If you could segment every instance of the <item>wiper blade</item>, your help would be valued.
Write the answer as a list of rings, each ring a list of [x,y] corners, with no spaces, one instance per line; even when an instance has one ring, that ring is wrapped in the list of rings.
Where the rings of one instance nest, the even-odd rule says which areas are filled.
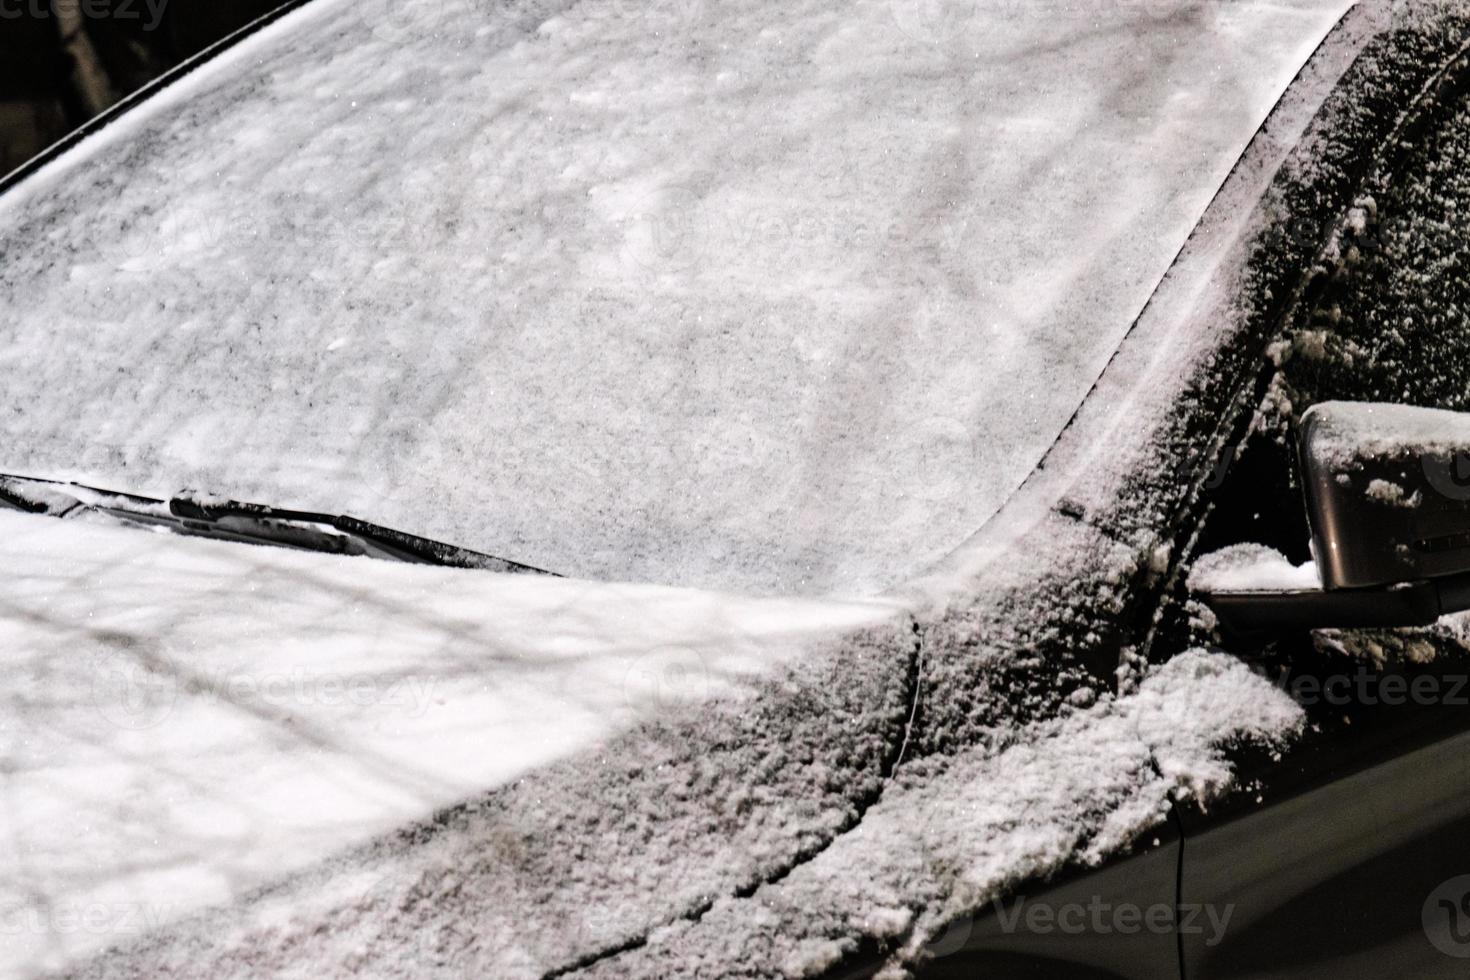
[[[187,535],[407,562],[515,573],[556,575],[542,569],[375,524],[347,515],[334,515],[247,503],[188,493],[165,500],[97,488],[77,483],[0,474],[0,504],[28,512],[64,518],[95,514],[122,522]]]

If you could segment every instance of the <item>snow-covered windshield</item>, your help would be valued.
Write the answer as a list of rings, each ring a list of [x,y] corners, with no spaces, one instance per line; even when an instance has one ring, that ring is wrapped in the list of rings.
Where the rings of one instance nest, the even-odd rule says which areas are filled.
[[[187,486],[239,499],[348,514],[566,574],[776,592],[871,591],[895,584],[937,560],[977,529],[1032,470],[1086,393],[1254,131],[1348,0],[855,2],[696,0],[546,2],[315,0],[126,116],[1,199],[0,470],[93,483],[165,497]]]

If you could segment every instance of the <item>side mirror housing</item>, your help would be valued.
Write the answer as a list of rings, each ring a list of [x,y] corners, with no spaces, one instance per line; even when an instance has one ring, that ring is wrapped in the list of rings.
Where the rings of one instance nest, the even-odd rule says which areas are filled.
[[[1312,535],[1312,548],[1323,586],[1329,590],[1373,587],[1470,572],[1470,414],[1400,405],[1330,402],[1314,405],[1302,418],[1299,442],[1300,465]]]
[[[1298,437],[1298,454],[1318,582],[1285,586],[1267,574],[1257,580],[1202,587],[1202,598],[1231,632],[1253,634],[1312,628],[1427,625],[1446,613],[1470,608],[1470,413],[1389,404],[1328,402],[1313,406],[1303,416]]]

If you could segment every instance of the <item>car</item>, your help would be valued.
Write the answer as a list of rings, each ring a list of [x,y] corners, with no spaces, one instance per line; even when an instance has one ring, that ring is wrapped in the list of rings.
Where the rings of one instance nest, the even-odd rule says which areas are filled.
[[[1453,600],[1443,567],[1400,569],[1364,585],[1304,568],[1324,501],[1343,499],[1378,517],[1344,545],[1363,558],[1390,538],[1375,521],[1421,492],[1453,500],[1458,458],[1426,449],[1352,492],[1311,482],[1310,420],[1362,418],[1355,460],[1398,430],[1390,403],[1464,409],[1459,211],[1467,14],[1458,3],[1244,2],[825,4],[312,0],[288,5],[172,73],[0,184],[0,501],[0,649],[9,679],[0,747],[8,873],[0,876],[0,972],[8,976],[898,977],[1456,976],[1469,947],[1455,679],[1468,653],[1461,619],[1403,620],[1402,592]]]

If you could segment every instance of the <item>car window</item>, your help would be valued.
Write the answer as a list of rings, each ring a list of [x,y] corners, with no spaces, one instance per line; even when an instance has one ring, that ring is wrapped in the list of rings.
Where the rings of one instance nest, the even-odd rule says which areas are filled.
[[[126,116],[0,201],[4,363],[5,470],[168,497],[184,485],[238,499],[344,514],[568,574],[769,591],[872,591],[903,581],[971,535],[1030,472],[1081,401],[1262,119],[1346,4],[1344,0],[1169,7],[1083,3],[1063,17],[1051,5],[999,4],[985,15],[931,18],[906,3],[684,6],[357,2],[314,0]]]

